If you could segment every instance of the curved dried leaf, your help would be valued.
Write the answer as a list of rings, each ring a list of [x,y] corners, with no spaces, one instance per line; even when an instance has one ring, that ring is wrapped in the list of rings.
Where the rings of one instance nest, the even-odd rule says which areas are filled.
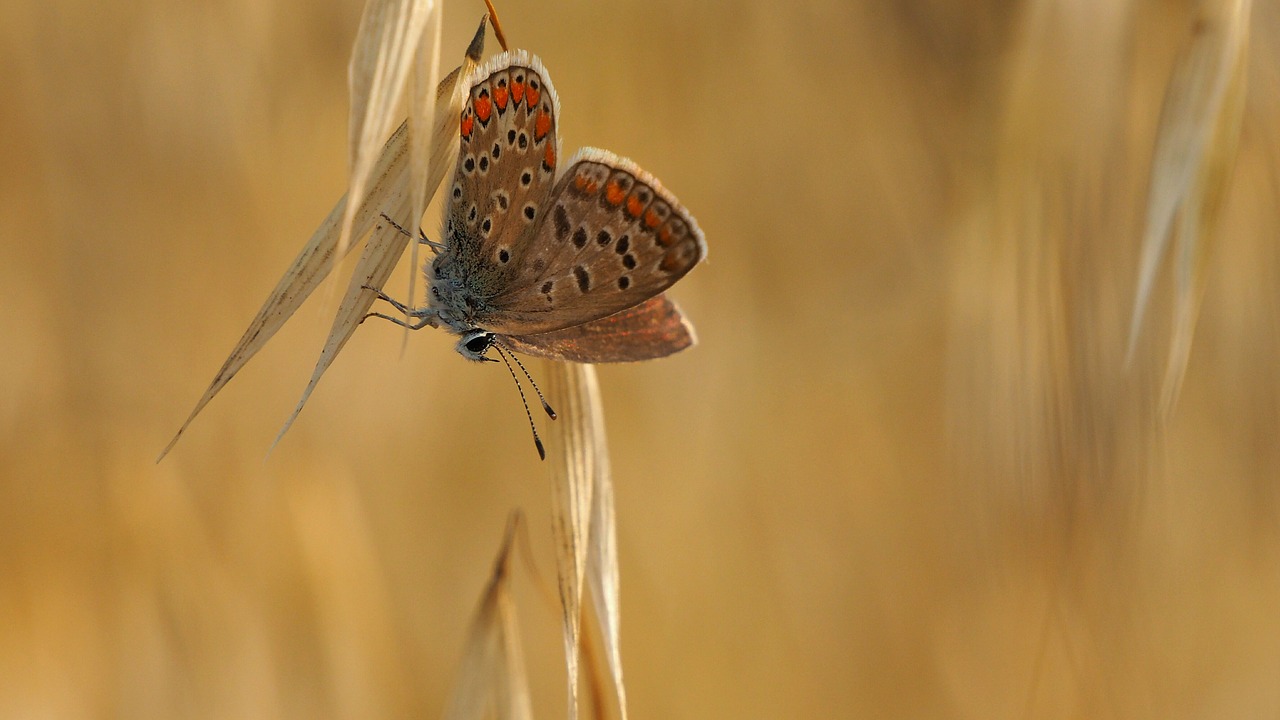
[[[417,58],[413,66],[413,81],[409,107],[411,196],[414,200],[412,217],[418,219],[425,213],[427,202],[427,187],[431,162],[430,153],[437,140],[432,135],[440,71],[440,49],[442,24],[440,4],[434,4],[428,17],[431,33],[431,41],[417,47]],[[444,125],[446,131],[451,130],[450,126]]]
[[[280,431],[272,445],[272,450],[297,418],[323,374],[362,321],[377,296],[372,288],[381,289],[409,243],[409,238],[393,226],[379,224],[357,265],[312,376],[298,404]],[[447,159],[456,154],[458,141],[454,127],[461,110],[463,95],[459,90],[459,81],[474,65],[479,56],[473,57],[474,42],[462,66],[451,73],[438,87],[431,159],[428,168],[426,203],[430,200],[449,166]],[[403,227],[413,204],[411,195],[409,174],[401,172],[398,183],[387,186],[385,193],[371,193],[368,202],[382,208]],[[383,183],[376,183],[375,188],[382,189]],[[482,19],[480,32],[482,37],[484,23]]]
[[[1231,111],[1234,96],[1243,97],[1244,74],[1241,70],[1244,63],[1251,0],[1229,0],[1218,5],[1203,8],[1187,44],[1178,57],[1165,94],[1153,155],[1145,231],[1140,252],[1138,282],[1128,338],[1127,361],[1132,362],[1157,275],[1170,243],[1176,213],[1189,211],[1188,204],[1201,203],[1210,186],[1224,181],[1207,181],[1202,175],[1218,172],[1210,168],[1205,155],[1235,156],[1235,141],[1227,148],[1222,142],[1238,133],[1240,113]],[[1200,220],[1179,223],[1179,242],[1193,248],[1202,242],[1206,225]],[[1187,312],[1188,293],[1194,296],[1189,286],[1179,289],[1178,332],[1188,332],[1194,323],[1194,312]],[[1233,132],[1219,127],[1224,123],[1236,128]],[[1191,209],[1190,214],[1204,216],[1199,210]],[[1179,273],[1190,274],[1185,266]]]
[[[274,335],[328,275],[340,254],[336,252],[342,219],[346,212],[348,197],[344,196],[331,211],[284,274],[187,418],[157,458],[157,462],[163,459],[182,436],[189,425],[207,404]],[[354,228],[359,236],[366,232],[381,209],[380,202],[397,186],[403,185],[407,162],[407,128],[403,124],[385,144],[375,169],[375,180],[366,199],[356,212]]]
[[[569,717],[576,720],[578,711],[578,677],[581,618],[581,588],[587,554],[592,493],[598,452],[603,449],[603,438],[597,438],[592,418],[600,415],[599,399],[591,366],[552,362],[548,386],[553,405],[561,416],[552,426],[553,533],[556,547],[557,569],[561,602],[569,697]]]
[[[620,631],[620,590],[613,488],[609,460],[604,441],[603,414],[597,416],[601,451],[597,463],[597,476],[594,485],[586,578],[595,611],[593,615],[604,649],[606,662],[618,704],[619,717],[623,720],[627,719],[627,706],[622,671],[619,639]],[[590,385],[597,396],[595,407],[600,408],[593,369],[588,366],[591,379]]]
[[[550,374],[549,393],[562,416],[553,426],[552,464],[554,507],[553,530],[556,542],[558,575],[563,615],[570,712],[571,719],[578,716],[578,679],[582,608],[581,601],[584,575],[591,593],[622,718],[626,716],[618,640],[619,615],[617,561],[612,489],[602,406],[594,368],[589,365],[553,363]]]
[[[450,159],[457,149],[458,135],[453,119],[458,118],[467,88],[457,86],[478,64],[482,55],[488,16],[483,16],[465,54],[463,64],[436,86],[439,69],[439,49],[442,24],[441,12],[438,8],[433,14],[433,40],[429,49],[420,48],[420,52],[431,52],[430,67],[425,73],[423,59],[416,65],[414,89],[409,122],[411,128],[410,147],[411,188],[415,202],[412,209],[412,226],[420,221],[445,171],[451,167]],[[411,249],[411,269],[406,296],[411,300],[416,297],[417,269],[419,265],[418,244],[414,243]],[[442,115],[437,109],[442,102],[448,106]],[[436,87],[434,95],[426,90]],[[426,143],[416,138],[428,138]],[[433,125],[427,124],[434,117]]]
[[[516,614],[509,587],[510,559],[516,530],[520,524],[520,516],[514,513],[508,523],[489,583],[483,595],[467,638],[458,681],[444,715],[445,720],[475,720],[487,716],[492,706],[498,719],[529,720],[532,716],[531,706]]]
[[[413,81],[411,85],[408,123],[410,127],[410,196],[414,199],[410,217],[416,225],[425,213],[428,202],[427,187],[431,165],[431,150],[437,139],[431,135],[437,97],[434,91],[439,79],[440,48],[442,23],[441,4],[435,4],[428,18],[432,40],[424,45],[420,45],[417,51],[418,56],[413,66]],[[410,272],[407,297],[411,299],[415,297],[417,272]],[[411,268],[418,268],[418,248],[416,242],[411,251]],[[443,129],[449,133],[450,127],[444,124]],[[479,32],[483,33],[484,21]]]
[[[338,353],[354,333],[376,298],[376,292],[368,288],[380,288],[392,272],[409,241],[408,237],[389,224],[379,224],[370,238],[355,270],[310,380],[297,405],[274,440],[268,453],[278,444],[302,410],[323,374],[331,365]],[[402,218],[409,212],[408,194],[402,194],[394,199],[389,199],[388,214],[394,218]],[[407,187],[401,186],[400,190],[407,192]]]
[[[1238,40],[1221,108],[1214,121],[1205,159],[1180,216],[1176,235],[1177,253],[1174,263],[1175,290],[1173,335],[1170,344],[1161,394],[1161,413],[1168,418],[1176,404],[1185,374],[1201,300],[1203,295],[1205,258],[1220,219],[1227,189],[1235,166],[1243,120],[1246,91],[1249,4],[1247,0],[1236,5],[1237,15],[1231,19],[1237,24]]]
[[[157,458],[157,463],[166,456],[201,410],[264,345],[328,275],[339,255],[338,245],[349,196],[344,196],[335,206],[288,269],[181,427]],[[367,250],[348,288],[313,377],[299,404],[285,426],[286,430],[301,409],[318,379],[350,336],[373,301],[374,293],[362,289],[366,286],[381,288],[408,241],[401,234],[402,243],[381,242],[372,258]],[[384,211],[404,225],[409,206],[402,203],[409,197],[410,129],[405,121],[386,142],[374,166],[372,182],[354,217],[355,236],[362,236]],[[476,66],[483,43],[484,19],[461,67],[450,73],[436,88],[435,121],[431,136],[431,157],[427,167],[427,182],[422,204],[428,203],[450,163],[449,159],[456,152],[457,138],[452,125],[461,110],[462,99],[457,90],[458,80]]]
[[[418,48],[422,40],[427,20],[435,4],[434,0],[370,0],[365,6],[348,70],[348,82],[351,103],[349,125],[350,178],[348,196],[363,197],[366,185],[372,175],[378,148],[399,117],[398,107],[415,60],[419,58]],[[339,248],[345,250],[352,238],[353,213],[349,210],[343,219]]]

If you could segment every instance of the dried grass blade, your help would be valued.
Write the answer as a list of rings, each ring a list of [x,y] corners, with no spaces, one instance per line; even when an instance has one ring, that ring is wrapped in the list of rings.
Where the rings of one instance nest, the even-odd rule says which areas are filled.
[[[627,718],[619,642],[620,610],[614,498],[602,403],[594,366],[558,363],[551,373],[551,393],[557,407],[563,408],[562,420],[557,422],[552,466],[556,504],[555,531],[569,681],[570,718],[578,717],[578,673],[582,635],[582,591],[584,578],[591,593],[594,620],[618,706],[618,717]],[[597,668],[586,668],[593,676]]]
[[[350,176],[348,197],[363,198],[367,182],[372,175],[378,147],[399,117],[398,106],[408,81],[434,0],[370,0],[365,6],[348,70],[348,80],[351,103],[349,125]],[[353,211],[349,208],[343,220],[338,248],[345,249],[352,239]]]
[[[409,243],[409,238],[391,225],[380,225],[369,241],[351,280],[312,376],[299,402],[272,444],[273,450],[300,413],[320,379],[359,325],[376,298],[376,293],[368,288],[381,289]],[[448,166],[447,159],[456,153],[458,138],[452,127],[461,110],[462,94],[456,91],[464,71],[474,66],[474,61],[469,55],[464,65],[450,74],[438,87],[432,152],[427,181],[426,202],[430,201]],[[392,185],[377,183],[367,202],[375,207],[381,207],[403,227],[413,204],[410,194],[408,173],[402,172],[398,176],[400,182]],[[399,133],[406,130],[403,124]]]
[[[497,686],[495,690],[497,717],[501,720],[530,720],[533,716],[518,622],[513,598],[505,583],[501,587],[497,599],[499,627],[498,656],[494,674]]]
[[[592,411],[591,426],[598,447],[592,496],[592,513],[586,573],[586,579],[594,607],[592,615],[597,627],[618,705],[618,716],[623,720],[627,719],[627,706],[622,670],[619,638],[620,630],[620,589],[616,534],[616,521],[611,469],[607,448],[602,407],[594,367],[585,366],[583,385]]]
[[[346,213],[348,196],[344,196],[330,212],[281,279],[187,418],[157,458],[157,463],[171,450],[200,411],[268,341],[329,274],[336,260],[342,220]],[[356,237],[362,236],[382,212],[390,213],[389,198],[405,194],[409,161],[409,130],[407,122],[402,124],[385,143],[373,171],[373,181],[363,202],[356,213],[353,227]],[[473,41],[463,65],[450,73],[437,87],[435,109],[436,122],[432,134],[432,150],[423,205],[429,202],[449,166],[450,158],[456,153],[457,137],[452,124],[461,109],[462,96],[456,91],[460,79],[476,66],[480,54]],[[335,324],[327,346],[333,342],[335,332],[346,332]],[[403,226],[405,213],[393,214]],[[384,277],[371,287],[382,288]],[[483,21],[480,33],[482,47]],[[394,259],[404,251],[402,246]]]
[[[411,87],[408,122],[410,129],[410,195],[413,201],[410,217],[414,223],[419,223],[425,213],[427,205],[427,186],[431,165],[431,150],[436,140],[431,134],[437,99],[436,88],[439,78],[440,51],[442,23],[441,4],[433,4],[428,20],[431,41],[418,47],[416,60],[413,67],[413,80]],[[407,297],[411,301],[416,295],[417,272],[410,271]],[[416,242],[411,249],[411,268],[416,269],[418,265],[418,246]],[[407,328],[404,334],[404,343],[407,344],[408,334]]]
[[[1238,151],[1246,97],[1249,0],[1243,0],[1232,4],[1231,27],[1231,66],[1221,108],[1215,118],[1204,161],[1179,220],[1179,228],[1176,235],[1174,326],[1161,394],[1162,415],[1168,419],[1176,405],[1189,359],[1192,340],[1204,288],[1205,259],[1218,226]]]
[[[336,252],[342,219],[346,213],[348,198],[344,196],[330,212],[292,263],[267,299],[187,418],[157,458],[157,463],[169,453],[191,423],[207,404],[274,335],[329,274],[340,254]],[[374,170],[375,180],[367,198],[355,214],[354,228],[358,237],[365,233],[380,210],[380,203],[395,186],[402,185],[407,165],[407,128],[403,125],[385,144]]]
[[[426,209],[427,187],[432,149],[436,143],[431,133],[436,115],[435,111],[440,71],[441,15],[439,4],[434,4],[428,19],[431,30],[431,42],[418,46],[414,69],[408,121],[410,129],[410,183],[411,195],[414,199],[412,218],[421,218]]]
[[[496,716],[501,719],[528,720],[532,715],[517,619],[509,587],[510,561],[516,529],[520,526],[520,516],[514,513],[508,523],[489,583],[484,593],[467,638],[458,681],[444,715],[445,720],[475,720],[486,717],[491,706],[496,710]]]
[[[376,298],[376,293],[368,288],[380,288],[392,272],[410,239],[388,223],[377,227],[370,238],[355,270],[310,380],[300,400],[273,442],[268,453],[278,444],[302,410],[323,374],[331,365],[338,353],[354,333]],[[408,196],[402,194],[389,209],[389,215],[394,218],[404,218],[409,211]]]
[[[1186,46],[1180,54],[1168,83],[1157,131],[1151,174],[1145,230],[1140,253],[1138,282],[1128,338],[1127,362],[1132,362],[1158,271],[1168,250],[1176,214],[1190,202],[1198,202],[1193,193],[1205,190],[1205,183],[1197,178],[1206,171],[1206,153],[1218,132],[1214,129],[1224,120],[1230,85],[1243,86],[1243,75],[1236,71],[1243,61],[1246,45],[1250,0],[1229,0],[1221,5],[1202,10]],[[1181,242],[1199,244],[1201,222],[1191,227],[1183,223],[1183,228],[1192,231]],[[1186,317],[1177,321],[1185,326]]]
[[[594,370],[590,366],[566,363],[552,363],[548,383],[553,405],[561,412],[560,419],[553,424],[552,472],[553,486],[553,533],[556,545],[557,571],[563,617],[570,718],[578,717],[578,680],[582,585],[588,551],[595,479],[602,463],[606,464],[601,405]]]
[[[441,14],[438,9],[434,14],[430,69],[426,73],[416,72],[413,107],[417,109],[430,108],[425,112],[411,114],[410,158],[411,180],[415,201],[411,215],[414,225],[420,221],[455,152],[459,141],[455,121],[459,115],[467,88],[460,87],[482,58],[488,16],[482,16],[478,27],[466,51],[462,65],[437,85],[435,80],[439,72],[439,49],[442,24]],[[415,242],[411,249],[411,269],[406,297],[411,300],[416,297],[417,269],[419,265],[419,245]],[[425,90],[436,86],[434,95]],[[423,66],[421,58],[417,68],[420,72]],[[407,328],[403,340],[407,344],[408,332]],[[424,88],[422,81],[423,77],[428,81]],[[429,138],[427,143],[416,138]],[[433,118],[432,126],[426,121]]]

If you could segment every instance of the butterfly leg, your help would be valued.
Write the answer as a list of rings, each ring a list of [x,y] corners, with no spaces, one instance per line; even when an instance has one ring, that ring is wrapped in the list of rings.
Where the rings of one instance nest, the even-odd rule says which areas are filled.
[[[411,308],[385,294],[381,289],[365,285],[362,289],[373,291],[378,298],[386,302],[402,313],[409,315],[419,316],[422,314],[414,308]]]
[[[380,313],[369,313],[362,318],[361,322],[371,317],[377,317],[389,320],[403,327],[414,330],[420,329],[427,326],[438,327],[436,311],[429,307],[417,308],[412,308],[392,298],[379,289],[371,286],[363,286],[363,289],[373,291],[378,298],[388,303],[406,316],[417,319],[417,322],[412,323]]]
[[[375,312],[366,314],[361,320],[361,323],[370,318],[374,317],[383,319],[405,328],[412,330],[418,330],[427,326],[436,327],[436,322],[433,315],[422,315],[417,322],[411,323],[399,318],[380,313]]]

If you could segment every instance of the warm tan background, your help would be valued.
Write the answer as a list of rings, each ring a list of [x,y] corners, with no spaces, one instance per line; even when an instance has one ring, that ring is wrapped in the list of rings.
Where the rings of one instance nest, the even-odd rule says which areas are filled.
[[[699,218],[711,257],[673,292],[699,327],[701,346],[667,361],[601,370],[618,491],[625,664],[634,718],[968,717],[973,718],[1276,717],[1280,712],[1280,406],[1277,13],[1273,2],[1257,3],[1242,155],[1222,232],[1207,260],[1208,290],[1180,410],[1163,431],[1151,411],[1170,308],[1159,300],[1135,370],[1121,369],[1152,133],[1175,48],[1190,24],[1191,2],[934,0],[804,3],[506,2],[500,5],[509,37],[543,56],[561,97],[565,148],[594,143],[630,156],[661,178]],[[337,300],[323,289],[209,408],[163,465],[152,463],[302,243],[345,188],[346,64],[361,2],[135,0],[123,3],[19,0],[0,5],[0,630],[0,717],[437,718],[454,679],[465,629],[510,509],[526,511],[545,583],[552,583],[548,485],[505,371],[463,363],[444,334],[420,332],[398,358],[401,334],[386,324],[361,329],[274,455],[262,457],[307,380]],[[538,717],[563,716],[563,664],[556,609],[523,571],[516,581]],[[448,0],[444,57],[458,58],[483,6]]]

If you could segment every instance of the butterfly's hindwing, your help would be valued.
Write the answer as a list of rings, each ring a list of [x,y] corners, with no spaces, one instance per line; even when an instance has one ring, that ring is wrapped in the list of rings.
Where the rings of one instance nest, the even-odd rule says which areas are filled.
[[[508,286],[489,300],[484,326],[499,333],[518,335],[543,333],[590,322],[638,305],[669,288],[706,255],[704,238],[694,219],[659,182],[630,161],[602,150],[585,148],[576,155],[567,172],[559,179],[546,206],[546,215],[539,223]]]
[[[523,336],[499,336],[498,342],[508,349],[527,354],[556,360],[587,363],[624,362],[647,360],[665,357],[695,344],[696,340],[692,328],[676,305],[661,294],[638,305],[610,316],[576,326],[542,334]]]
[[[445,239],[447,250],[465,271],[470,286],[486,294],[499,292],[520,265],[518,256],[540,221],[554,181],[559,149],[556,121],[558,101],[541,62],[522,51],[500,54],[474,73],[470,91],[460,119],[460,147],[445,214]]]

